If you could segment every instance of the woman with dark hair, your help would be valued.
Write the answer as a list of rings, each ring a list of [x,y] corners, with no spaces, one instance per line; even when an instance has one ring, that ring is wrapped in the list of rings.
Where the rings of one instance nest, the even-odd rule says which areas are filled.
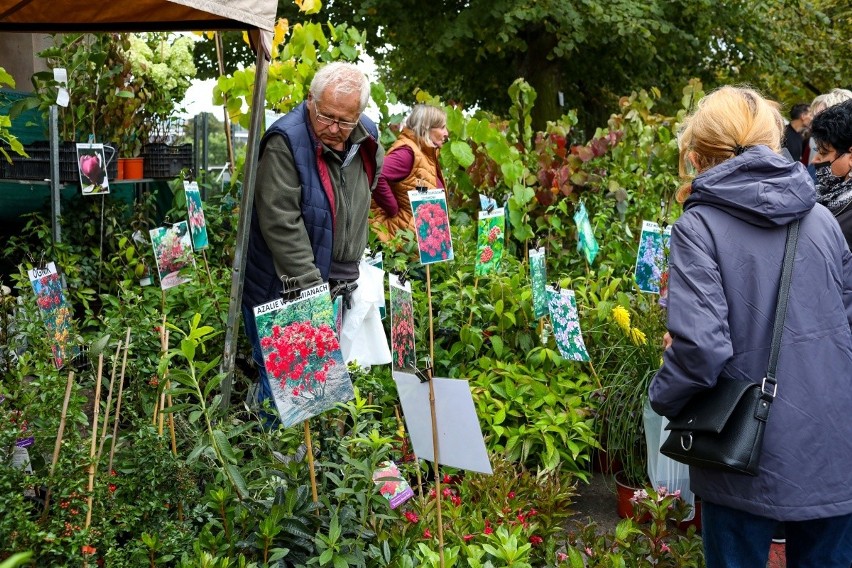
[[[817,153],[813,164],[816,169],[816,179],[817,201],[827,207],[838,221],[848,246],[852,249],[852,100],[848,100],[828,108],[817,115],[811,126],[811,135],[815,142]]]

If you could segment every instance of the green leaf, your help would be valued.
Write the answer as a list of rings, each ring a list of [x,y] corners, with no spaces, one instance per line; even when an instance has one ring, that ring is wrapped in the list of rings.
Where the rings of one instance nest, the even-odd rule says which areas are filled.
[[[212,432],[217,447],[222,456],[226,459],[228,463],[236,463],[236,458],[233,449],[225,433],[215,428]]]
[[[450,149],[452,154],[461,166],[466,168],[473,164],[475,157],[471,148],[467,142],[460,140],[453,140],[450,145]]]
[[[190,362],[194,362],[194,358],[196,349],[196,343],[189,339],[183,339],[181,342],[181,351],[186,359]]]
[[[229,463],[224,466],[230,477],[238,492],[242,496],[246,496],[248,493],[244,479],[240,471],[235,465]]]

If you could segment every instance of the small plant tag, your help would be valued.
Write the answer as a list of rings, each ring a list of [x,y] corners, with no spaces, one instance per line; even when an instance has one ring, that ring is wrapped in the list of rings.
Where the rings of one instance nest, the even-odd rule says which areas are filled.
[[[505,225],[505,212],[503,208],[498,208],[488,212],[479,212],[475,275],[480,276],[496,272],[504,251]]]
[[[408,192],[414,217],[415,227],[421,264],[429,264],[453,260],[454,257],[446,197],[444,191],[439,189],[430,189],[425,191],[413,190]]]
[[[274,401],[284,428],[308,419],[354,397],[352,382],[341,353],[335,327],[335,315],[327,283],[301,292],[300,298],[293,301],[276,300],[253,308],[264,361]]]
[[[106,194],[110,193],[110,189],[107,170],[107,160],[105,156],[104,148],[104,144],[76,144],[77,159],[80,182],[83,195],[93,195]]]
[[[392,370],[412,372],[416,369],[416,358],[414,326],[413,301],[410,282],[400,283],[398,275],[390,274],[390,307],[391,331]]]
[[[201,197],[197,182],[190,182],[184,181],[184,189],[188,213],[188,217],[191,234],[192,246],[195,251],[206,249],[209,245],[206,223],[203,210]]]
[[[573,217],[575,223],[577,228],[578,236],[577,251],[583,253],[590,266],[593,263],[599,250],[599,245],[595,237],[594,232],[589,219],[588,213],[583,203],[580,203]]]
[[[184,269],[194,265],[194,259],[188,226],[184,220],[169,227],[159,227],[149,231],[162,289],[165,290],[189,281],[191,280],[181,274]]]
[[[548,303],[553,329],[553,333],[560,353],[566,359],[576,361],[589,361],[589,356],[582,337],[574,290],[556,290],[548,285],[547,290]]]
[[[535,318],[542,318],[548,314],[548,304],[546,290],[546,260],[544,247],[529,250],[530,276],[532,287],[532,296],[534,315]]]
[[[372,478],[375,484],[379,487],[379,491],[381,495],[388,499],[391,509],[394,509],[414,496],[413,491],[404,477],[402,477],[397,465],[392,461],[386,461],[379,464],[379,466],[373,473]]]
[[[64,297],[62,282],[54,263],[50,262],[42,267],[37,267],[28,271],[29,279],[36,296],[36,300],[43,320],[48,333],[56,369],[62,368],[68,358],[76,356],[79,351],[77,347],[70,344],[72,334],[72,317],[70,309]]]
[[[661,229],[657,222],[643,221],[635,269],[635,280],[640,290],[645,292],[658,294],[665,291],[668,272],[668,251],[671,234],[671,225]]]

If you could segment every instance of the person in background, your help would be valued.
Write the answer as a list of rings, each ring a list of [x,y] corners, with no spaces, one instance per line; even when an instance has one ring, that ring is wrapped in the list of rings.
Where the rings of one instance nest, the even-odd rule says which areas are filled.
[[[387,153],[377,187],[373,194],[372,217],[372,226],[379,239],[386,243],[400,230],[415,230],[413,217],[408,192],[419,186],[443,189],[445,185],[439,162],[439,151],[448,138],[446,115],[443,109],[431,105],[419,104],[413,107],[398,138]]]
[[[246,333],[253,346],[253,357],[261,376],[259,397],[261,401],[271,396],[252,309],[256,306],[282,297],[282,283],[290,289],[306,289],[327,282],[333,288],[351,285],[359,278],[359,263],[367,244],[369,211],[372,191],[378,180],[383,157],[376,124],[363,114],[369,100],[370,85],[365,75],[352,64],[335,62],[322,67],[313,78],[306,100],[270,126],[260,143],[255,196],[246,261],[242,306]]]
[[[800,103],[795,105],[791,108],[790,115],[790,121],[784,129],[784,146],[790,154],[791,158],[795,161],[801,161],[803,152],[804,140],[803,132],[807,129],[810,123],[810,108],[808,104]]]
[[[849,247],[852,248],[852,99],[830,107],[818,114],[813,123],[812,135],[816,145],[816,155],[814,163],[816,180],[817,201],[829,209],[839,224]]]
[[[787,565],[802,568],[848,568],[852,559],[852,484],[847,483],[852,461],[852,428],[844,419],[852,414],[852,391],[849,387],[849,370],[852,366],[852,256],[830,212],[816,201],[816,193],[804,166],[780,155],[783,121],[777,106],[752,89],[727,86],[706,95],[686,122],[680,141],[680,171],[686,182],[676,196],[685,209],[671,231],[667,335],[662,367],[649,384],[649,399],[654,410],[663,416],[676,417],[690,399],[716,386],[719,375],[759,384],[766,374],[788,224],[799,219],[800,227],[777,373],[777,389],[767,422],[758,475],[752,476],[690,466],[690,489],[702,499],[702,534],[707,568],[766,567],[774,528],[785,521]],[[686,175],[688,164],[698,172],[693,179]]]
[[[811,104],[811,114],[812,120],[822,111],[843,101],[852,99],[852,91],[844,89],[834,88],[830,92],[816,96]],[[816,160],[817,149],[813,137],[809,137],[808,141],[810,150],[807,164],[809,173],[816,184],[816,173],[813,164]]]

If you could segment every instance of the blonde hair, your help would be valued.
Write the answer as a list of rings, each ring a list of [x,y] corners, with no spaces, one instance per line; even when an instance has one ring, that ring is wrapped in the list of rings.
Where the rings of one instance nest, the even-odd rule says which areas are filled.
[[[766,146],[775,152],[780,152],[784,125],[778,104],[763,97],[756,91],[747,87],[724,86],[705,96],[698,104],[696,109],[685,121],[681,132],[679,168],[681,177],[686,180],[677,193],[678,202],[683,203],[691,193],[693,175],[686,169],[691,157],[695,160],[698,172],[702,172],[735,156],[748,148],[759,145]]]
[[[418,104],[413,107],[411,112],[403,126],[413,131],[420,144],[424,143],[430,146],[434,146],[429,136],[429,131],[433,128],[441,128],[446,126],[447,120],[445,111],[441,108],[430,105],[422,104]]]
[[[852,99],[852,91],[845,89],[835,88],[827,93],[819,95],[812,100],[811,107],[812,115],[815,116],[819,113],[839,103]]]

